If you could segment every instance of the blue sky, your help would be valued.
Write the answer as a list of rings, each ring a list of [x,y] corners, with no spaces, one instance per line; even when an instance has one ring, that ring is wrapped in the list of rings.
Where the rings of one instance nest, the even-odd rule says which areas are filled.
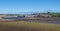
[[[60,0],[0,0],[0,13],[4,13],[2,14],[7,13],[8,14],[12,13],[15,14],[13,13],[17,14],[18,12],[18,14],[23,13],[27,13],[40,12],[49,12],[47,11],[55,12],[59,12],[60,14]]]

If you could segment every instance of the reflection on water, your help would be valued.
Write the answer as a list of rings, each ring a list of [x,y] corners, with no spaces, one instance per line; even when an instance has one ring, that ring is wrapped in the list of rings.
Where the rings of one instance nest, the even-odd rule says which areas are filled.
[[[56,24],[60,24],[60,21],[47,21],[35,20],[29,20],[29,22],[34,22],[45,23],[49,23]]]

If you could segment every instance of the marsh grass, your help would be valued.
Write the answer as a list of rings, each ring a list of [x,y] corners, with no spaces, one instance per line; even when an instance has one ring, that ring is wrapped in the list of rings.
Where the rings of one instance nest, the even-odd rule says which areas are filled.
[[[44,23],[32,22],[22,21],[18,21],[16,22],[0,22],[0,31],[60,31],[60,24],[52,24]]]

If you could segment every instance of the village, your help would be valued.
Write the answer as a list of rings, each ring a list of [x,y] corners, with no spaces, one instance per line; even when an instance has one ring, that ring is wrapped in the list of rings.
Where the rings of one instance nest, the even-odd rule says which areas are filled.
[[[0,14],[0,20],[2,20],[2,21],[14,21],[15,20],[16,21],[16,20],[46,20],[47,21],[48,20],[48,21],[51,20],[52,21],[52,20],[55,21],[55,20],[60,20],[59,18],[60,18],[59,14],[56,14],[57,15],[53,14],[52,12],[53,16],[52,15],[50,15],[49,11],[48,13],[32,13],[32,14]],[[49,14],[48,13],[49,13]]]

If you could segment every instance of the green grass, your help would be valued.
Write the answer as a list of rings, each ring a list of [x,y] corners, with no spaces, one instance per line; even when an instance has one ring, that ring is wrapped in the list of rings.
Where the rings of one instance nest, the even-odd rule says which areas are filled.
[[[44,23],[32,22],[20,21],[16,21],[18,22],[0,22],[0,24],[2,24],[2,26],[0,26],[0,28],[4,28],[12,26],[17,27],[22,27],[20,26],[27,27],[34,28],[38,29],[43,30],[55,31],[60,31],[60,24],[50,24]]]

